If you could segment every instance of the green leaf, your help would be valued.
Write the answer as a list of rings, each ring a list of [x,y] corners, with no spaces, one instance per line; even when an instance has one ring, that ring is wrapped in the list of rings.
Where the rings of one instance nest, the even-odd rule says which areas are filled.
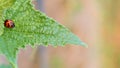
[[[47,46],[49,45],[56,46],[63,46],[67,44],[74,44],[78,45],[87,46],[85,43],[81,42],[77,36],[75,35],[69,30],[62,25],[58,23],[54,20],[51,18],[50,18],[43,13],[34,9],[32,3],[31,5],[31,0],[16,0],[12,6],[6,9],[4,9],[4,11],[2,15],[2,19],[0,19],[0,27],[3,27],[3,30],[5,31],[1,34],[0,39],[0,52],[5,55],[14,68],[17,68],[16,61],[16,55],[19,49],[20,48],[24,48],[25,46],[26,45],[31,44],[33,47],[36,44]],[[4,25],[3,24],[6,19],[9,19],[14,21],[15,27],[13,28],[7,28],[2,26]]]

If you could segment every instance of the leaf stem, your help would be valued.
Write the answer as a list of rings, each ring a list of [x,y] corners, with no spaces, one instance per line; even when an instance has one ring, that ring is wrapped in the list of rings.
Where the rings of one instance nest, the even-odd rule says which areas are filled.
[[[11,63],[12,68],[18,68],[17,64],[15,64]]]
[[[13,60],[15,61],[10,62],[11,67],[14,68],[18,68],[17,64],[17,60]]]

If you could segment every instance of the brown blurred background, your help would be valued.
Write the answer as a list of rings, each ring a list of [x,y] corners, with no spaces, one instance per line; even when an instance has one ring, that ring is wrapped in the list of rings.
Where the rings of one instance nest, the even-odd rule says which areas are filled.
[[[19,68],[120,68],[120,49],[119,51],[120,45],[120,0],[38,0],[34,1],[34,3],[36,6],[36,8],[41,10],[47,14],[49,16],[55,19],[59,22],[67,27],[73,32],[81,38],[84,42],[88,44],[89,48],[85,48],[81,46],[72,45],[68,45],[64,47],[57,47],[55,48],[50,46],[48,47],[44,47],[42,46],[34,48],[34,49],[28,46],[26,49],[21,49],[21,50],[18,56],[18,64]],[[7,64],[8,64],[4,56],[1,56],[0,59],[0,64],[4,63]]]

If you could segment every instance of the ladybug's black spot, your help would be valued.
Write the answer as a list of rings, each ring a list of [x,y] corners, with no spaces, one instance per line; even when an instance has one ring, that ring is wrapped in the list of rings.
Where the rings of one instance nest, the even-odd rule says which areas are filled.
[[[15,26],[14,22],[11,20],[5,20],[4,25],[6,28],[14,28]]]

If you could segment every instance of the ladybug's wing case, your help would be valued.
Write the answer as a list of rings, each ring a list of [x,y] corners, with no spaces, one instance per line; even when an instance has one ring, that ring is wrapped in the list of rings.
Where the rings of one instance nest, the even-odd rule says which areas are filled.
[[[15,26],[15,25],[12,20],[5,20],[4,25],[6,28],[14,28]]]

